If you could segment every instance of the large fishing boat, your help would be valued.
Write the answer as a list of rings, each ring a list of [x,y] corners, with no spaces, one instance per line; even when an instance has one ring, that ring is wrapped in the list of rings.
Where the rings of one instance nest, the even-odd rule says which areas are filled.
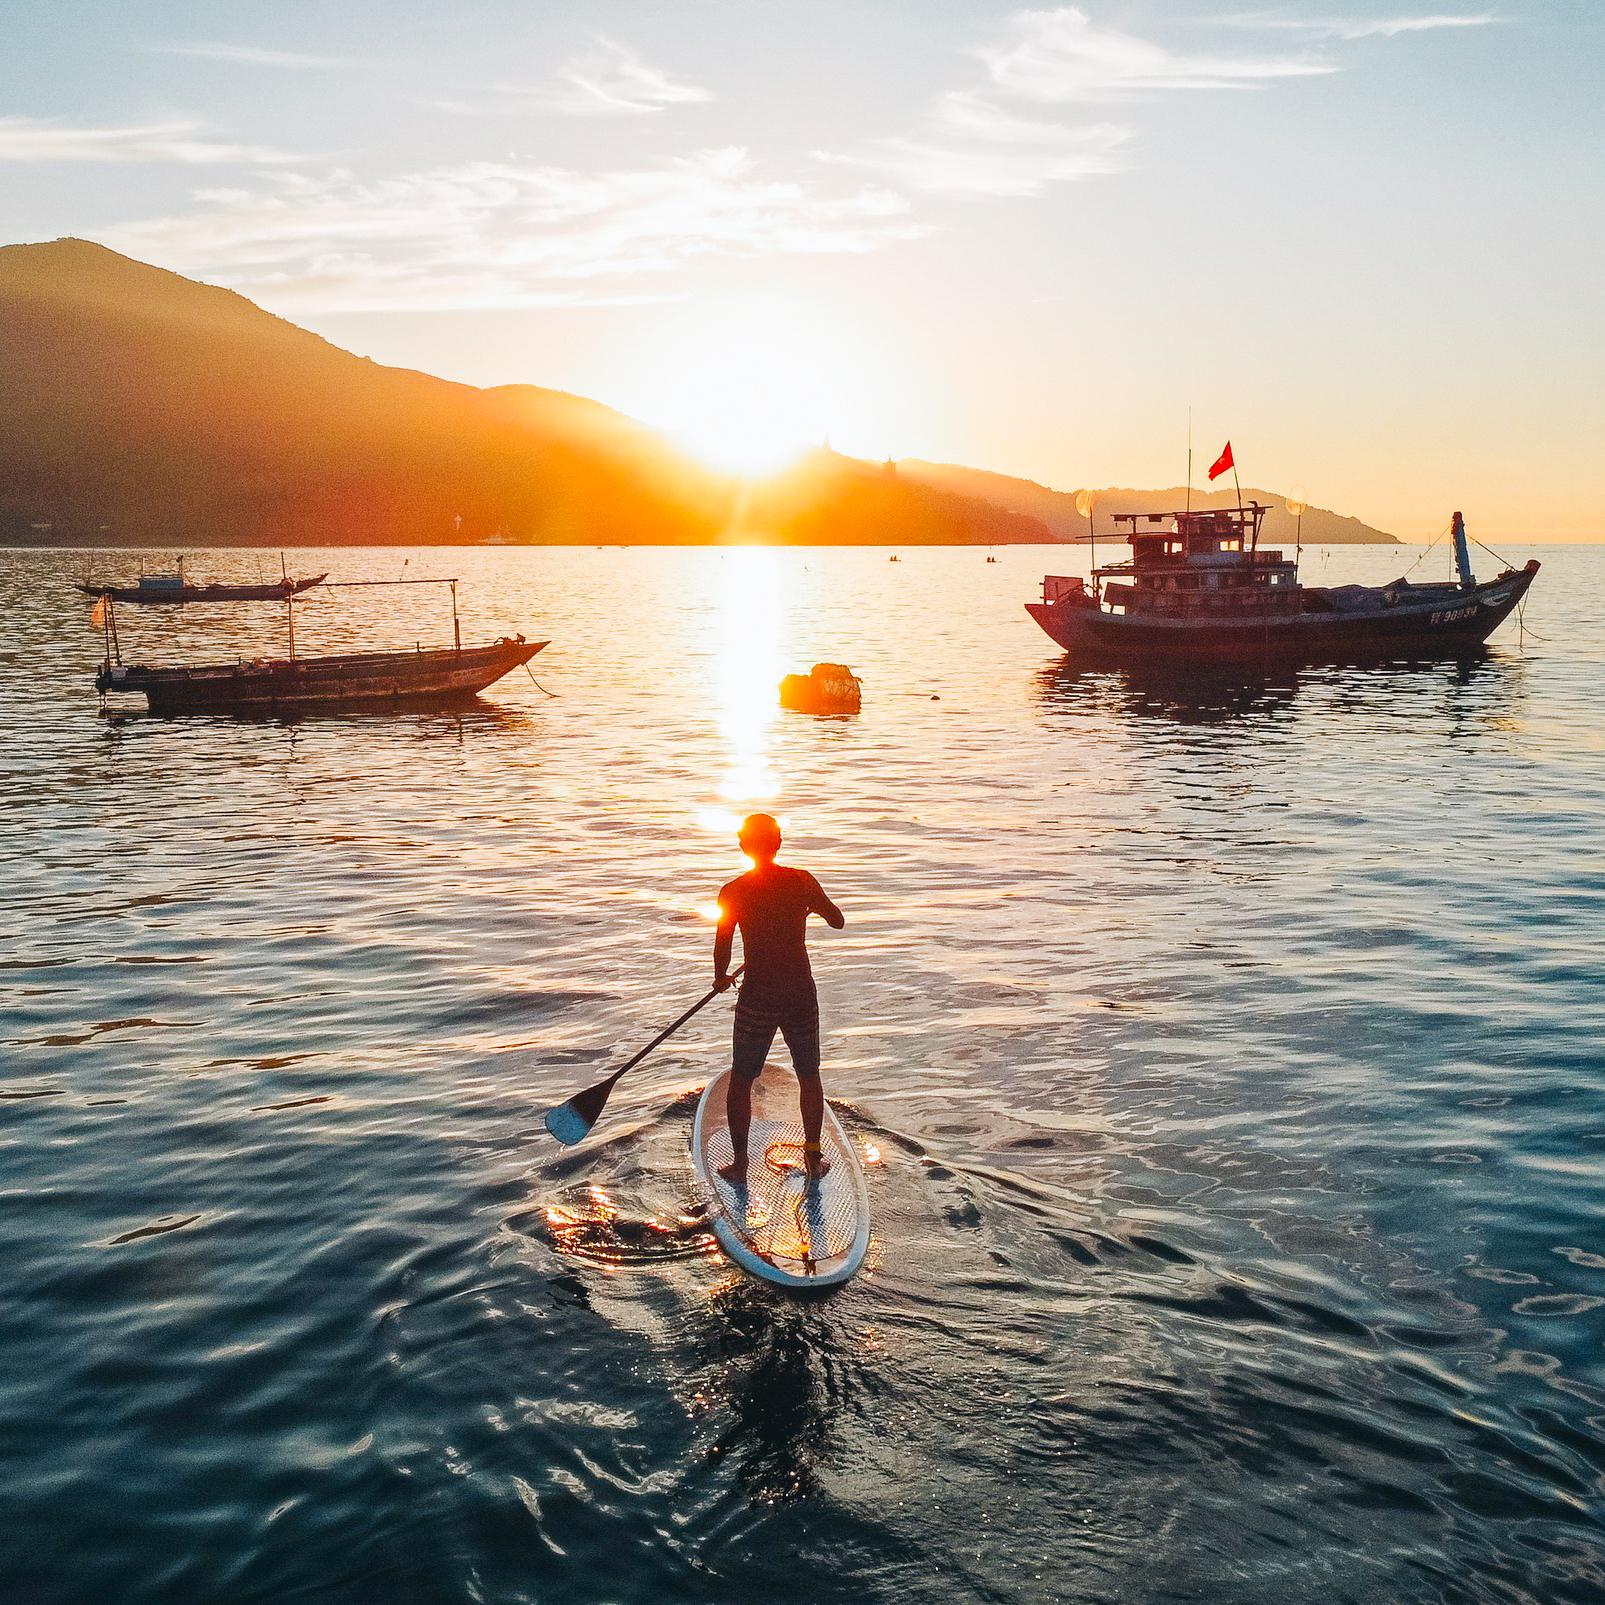
[[[1446,583],[1412,583],[1405,577],[1380,586],[1313,587],[1299,584],[1297,561],[1257,545],[1267,507],[1255,501],[1244,506],[1115,516],[1116,539],[1132,546],[1131,561],[1093,567],[1091,587],[1080,577],[1046,576],[1041,600],[1025,608],[1051,638],[1071,653],[1090,660],[1123,663],[1255,663],[1274,659],[1307,663],[1454,656],[1478,647],[1520,603],[1541,566],[1536,559],[1481,583],[1473,576],[1464,521],[1457,511],[1451,521],[1456,579]]]
[[[152,714],[216,713],[285,715],[461,705],[545,648],[547,641],[530,642],[521,634],[478,647],[463,648],[456,606],[456,579],[337,582],[338,587],[445,583],[452,588],[454,647],[304,657],[296,654],[292,597],[285,597],[288,631],[288,657],[240,658],[232,662],[158,667],[122,663],[114,610],[104,593],[97,604],[96,620],[105,630],[106,654],[94,681],[99,693],[143,693]]]

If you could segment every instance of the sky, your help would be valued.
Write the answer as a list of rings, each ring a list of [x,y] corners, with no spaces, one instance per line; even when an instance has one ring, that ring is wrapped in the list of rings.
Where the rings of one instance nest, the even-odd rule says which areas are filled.
[[[718,466],[759,471],[821,438],[852,455],[932,458],[1021,475],[1058,488],[1181,484],[1191,422],[1196,480],[1229,438],[1245,483],[1293,493],[1408,538],[1431,538],[1462,508],[1474,533],[1494,541],[1605,538],[1605,2],[1512,0],[1507,3],[1134,0],[1029,8],[971,0],[468,0],[464,3],[0,0],[0,243],[78,236],[243,294],[354,352],[478,385],[533,383],[588,395],[662,428]]]

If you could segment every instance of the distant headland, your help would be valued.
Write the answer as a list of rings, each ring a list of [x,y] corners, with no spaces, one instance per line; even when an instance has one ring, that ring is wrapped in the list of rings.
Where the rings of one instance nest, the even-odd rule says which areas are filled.
[[[820,449],[784,472],[748,482],[702,468],[650,428],[585,397],[524,385],[481,389],[361,359],[221,288],[197,283],[83,240],[67,240],[0,247],[0,321],[8,340],[0,375],[0,539],[10,544],[267,546],[401,544],[709,544],[744,540],[813,545],[1045,545],[1086,538],[1074,494],[978,469],[908,460],[876,464]],[[1393,535],[1313,507],[1302,518],[1305,543],[1395,543]],[[1174,507],[1182,491],[1099,490],[1098,515]],[[1266,537],[1288,543],[1295,533],[1281,494],[1244,490],[1271,505]],[[1194,489],[1195,506],[1233,499]]]

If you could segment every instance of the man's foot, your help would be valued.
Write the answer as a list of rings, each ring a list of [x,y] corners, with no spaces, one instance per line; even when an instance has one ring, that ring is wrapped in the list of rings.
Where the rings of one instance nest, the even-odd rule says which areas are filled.
[[[831,1167],[830,1161],[817,1151],[811,1151],[805,1148],[804,1163],[807,1176],[810,1181],[818,1181],[828,1173]]]
[[[748,1177],[748,1165],[746,1159],[717,1167],[717,1174],[730,1185],[740,1187],[746,1184]]]

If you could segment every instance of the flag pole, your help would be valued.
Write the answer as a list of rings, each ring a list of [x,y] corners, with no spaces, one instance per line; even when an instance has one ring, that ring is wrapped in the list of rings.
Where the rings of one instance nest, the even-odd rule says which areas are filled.
[[[1234,455],[1233,468],[1233,474],[1239,515],[1241,520],[1243,509],[1240,482]],[[1250,546],[1250,555],[1257,553],[1258,525],[1256,522]]]

